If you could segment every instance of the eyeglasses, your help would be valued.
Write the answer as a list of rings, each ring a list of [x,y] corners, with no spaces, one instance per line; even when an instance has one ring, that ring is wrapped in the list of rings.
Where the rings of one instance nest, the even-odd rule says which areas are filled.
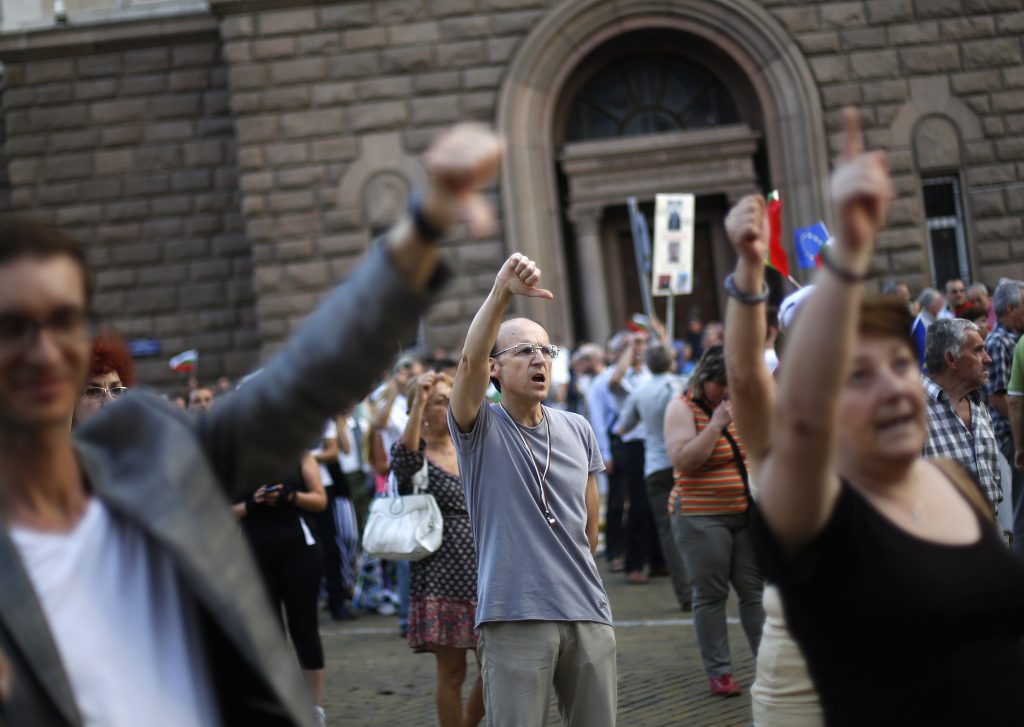
[[[82,396],[87,399],[101,399],[108,395],[115,399],[120,397],[128,391],[127,387],[121,386],[117,386],[109,388],[98,386],[88,386],[83,389]]]
[[[40,321],[26,315],[12,312],[0,313],[0,349],[7,350],[26,348],[34,342],[42,330],[46,329],[57,342],[62,344],[76,342],[85,336],[87,324],[87,315],[83,309],[73,306],[66,306],[57,309],[51,313],[46,320]]]
[[[526,359],[533,359],[539,351],[543,358],[551,360],[556,359],[560,349],[554,345],[541,345],[526,343],[519,343],[497,352],[491,357],[496,357],[509,351],[514,351],[514,356]]]

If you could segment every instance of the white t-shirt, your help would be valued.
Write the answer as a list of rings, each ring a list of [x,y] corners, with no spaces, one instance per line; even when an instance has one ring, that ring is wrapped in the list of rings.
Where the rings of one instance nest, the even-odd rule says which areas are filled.
[[[340,450],[339,457],[339,464],[342,471],[347,474],[363,470],[364,466],[359,448],[362,446],[361,433],[368,430],[368,422],[361,416],[349,416],[343,421],[348,433],[351,448],[349,453]],[[358,420],[361,434],[357,435],[356,426]]]
[[[327,420],[322,436],[322,440],[338,439],[338,434],[336,424],[333,418]],[[325,463],[319,463],[320,471],[323,487],[329,487],[333,485],[333,479]],[[314,456],[319,455],[322,451],[322,441],[320,445],[309,452]]]
[[[199,634],[196,612],[184,597],[183,588],[168,554],[139,530],[111,514],[102,502],[92,497],[84,515],[72,532],[55,534],[14,527],[10,534],[40,601],[86,726],[133,727],[140,725],[220,725],[220,721]]]

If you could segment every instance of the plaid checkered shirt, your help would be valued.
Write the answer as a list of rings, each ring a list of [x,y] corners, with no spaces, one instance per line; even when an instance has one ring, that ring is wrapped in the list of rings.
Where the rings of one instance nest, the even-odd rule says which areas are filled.
[[[985,393],[990,401],[993,394],[1006,394],[1011,372],[1014,349],[1019,335],[1000,323],[989,334],[984,341],[985,349],[991,359],[989,366],[989,380],[985,388]],[[989,410],[997,442],[1005,449],[1013,450],[1013,436],[1009,420],[990,405]]]
[[[968,396],[972,428],[968,428],[957,413],[953,404],[943,389],[927,375],[922,375],[922,383],[925,391],[928,416],[928,436],[923,453],[924,458],[945,457],[956,461],[973,475],[995,511],[1003,499],[998,461],[998,445],[987,408],[983,403],[980,389],[973,392]]]

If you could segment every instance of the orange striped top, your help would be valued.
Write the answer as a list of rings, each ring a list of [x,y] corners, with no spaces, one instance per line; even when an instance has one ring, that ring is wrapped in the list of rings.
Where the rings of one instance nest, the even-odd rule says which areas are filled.
[[[718,439],[710,456],[701,468],[695,472],[674,471],[674,486],[668,501],[668,514],[697,515],[713,515],[743,513],[747,510],[748,502],[740,468],[735,460],[733,449],[723,433]],[[688,393],[681,397],[692,410],[698,435],[709,425],[710,417],[691,399]],[[735,428],[735,424],[731,422],[727,429],[739,447],[745,466],[749,468],[744,447]]]

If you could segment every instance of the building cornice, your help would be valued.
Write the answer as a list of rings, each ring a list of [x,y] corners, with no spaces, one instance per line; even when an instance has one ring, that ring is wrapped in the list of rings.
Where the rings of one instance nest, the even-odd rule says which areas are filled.
[[[216,37],[219,33],[219,21],[210,11],[133,20],[111,21],[84,24],[73,24],[33,29],[9,31],[0,35],[0,61],[7,63],[54,58],[143,47],[172,42],[177,43]]]
[[[257,12],[268,10],[285,9],[300,7],[310,7],[339,4],[339,0],[208,0],[211,11],[219,17]]]

